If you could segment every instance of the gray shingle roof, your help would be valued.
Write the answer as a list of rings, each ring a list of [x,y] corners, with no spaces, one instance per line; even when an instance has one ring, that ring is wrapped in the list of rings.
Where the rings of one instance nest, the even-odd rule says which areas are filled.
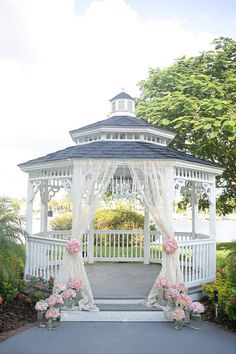
[[[112,98],[110,101],[112,101],[116,99],[135,99],[133,98],[125,92],[123,92],[125,91],[121,92]]]
[[[75,130],[70,131],[70,133],[80,132],[103,127],[148,127],[164,131],[169,133],[173,133],[172,131],[153,125],[148,123],[143,120],[130,116],[113,116],[113,117],[99,121]]]
[[[138,141],[96,141],[86,144],[73,146],[29,161],[18,165],[20,167],[49,162],[67,159],[92,158],[101,158],[132,159],[174,159],[214,166],[219,166],[209,161],[203,160],[190,155],[168,147],[146,142]]]

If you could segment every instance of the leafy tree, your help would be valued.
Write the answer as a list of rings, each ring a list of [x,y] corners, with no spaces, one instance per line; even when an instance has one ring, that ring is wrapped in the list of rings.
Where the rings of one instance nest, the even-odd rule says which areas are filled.
[[[0,197],[0,281],[9,281],[20,276],[23,269],[24,261],[24,248],[22,243],[25,233],[23,226],[23,220],[19,213],[19,205],[17,202],[10,199],[6,197]]]
[[[164,69],[151,69],[147,80],[140,81],[141,96],[138,100],[137,109],[137,116],[147,120],[151,123],[176,131],[177,135],[170,146],[219,164],[225,168],[222,176],[217,179],[217,185],[221,190],[221,194],[218,199],[217,206],[219,212],[225,214],[232,212],[236,205],[235,197],[236,191],[236,67],[236,42],[231,39],[221,37],[213,41],[214,49],[193,57],[184,57],[177,59],[173,65]]]

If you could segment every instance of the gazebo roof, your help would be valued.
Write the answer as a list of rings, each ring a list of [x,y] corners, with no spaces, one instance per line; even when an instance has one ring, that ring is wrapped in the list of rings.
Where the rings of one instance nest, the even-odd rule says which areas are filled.
[[[34,165],[62,160],[71,159],[101,158],[116,159],[156,159],[179,160],[206,165],[214,167],[220,167],[219,165],[193,156],[169,147],[150,143],[142,141],[95,141],[86,144],[78,145],[66,148],[29,161],[18,165],[20,168],[29,167]]]
[[[148,123],[141,119],[126,115],[128,116],[113,116],[107,119],[104,119],[91,124],[74,130],[70,131],[70,134],[77,133],[75,132],[80,132],[89,130],[104,127],[121,127],[150,128],[158,130],[167,132],[172,134],[175,135],[173,131],[165,129],[161,127]]]
[[[115,96],[111,99],[109,100],[112,101],[118,99],[130,99],[134,100],[134,98],[133,98],[128,94],[125,92],[123,91],[121,92]]]

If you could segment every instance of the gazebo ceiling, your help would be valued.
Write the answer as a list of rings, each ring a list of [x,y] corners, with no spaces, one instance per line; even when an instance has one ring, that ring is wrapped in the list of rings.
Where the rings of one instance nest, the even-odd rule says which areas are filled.
[[[219,165],[212,163],[212,162],[197,158],[191,155],[171,148],[167,146],[163,146],[142,141],[95,141],[85,144],[77,145],[61,150],[46,155],[29,161],[18,165],[20,168],[29,167],[30,165],[34,165],[68,159],[106,158],[111,159],[153,159],[180,160],[188,162],[201,164],[219,168]]]

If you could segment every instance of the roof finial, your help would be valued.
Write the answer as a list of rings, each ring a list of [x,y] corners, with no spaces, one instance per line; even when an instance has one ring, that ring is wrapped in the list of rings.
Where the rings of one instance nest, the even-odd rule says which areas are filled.
[[[123,85],[121,88],[121,92],[125,92],[125,87]]]

